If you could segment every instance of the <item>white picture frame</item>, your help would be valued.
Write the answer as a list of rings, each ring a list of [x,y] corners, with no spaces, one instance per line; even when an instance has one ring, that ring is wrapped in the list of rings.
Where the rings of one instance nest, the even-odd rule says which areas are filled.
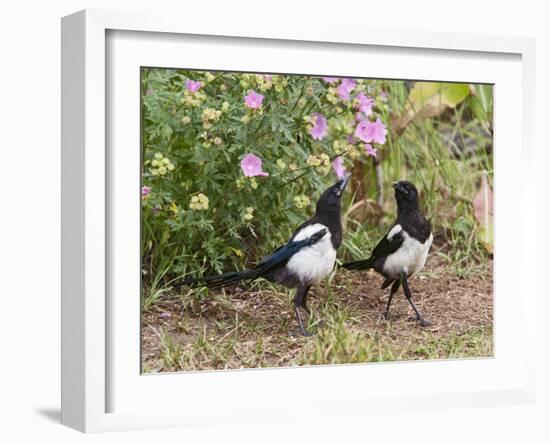
[[[525,321],[513,338],[509,326],[514,305],[519,320],[529,314],[528,306],[536,304],[536,280],[527,277],[527,256],[536,254],[534,242],[520,241],[508,250],[503,239],[507,230],[520,228],[521,237],[526,238],[536,228],[536,196],[534,179],[535,149],[533,134],[535,91],[535,47],[532,39],[408,31],[391,31],[349,26],[334,26],[330,29],[280,24],[276,27],[232,20],[221,22],[197,18],[184,24],[179,18],[138,13],[87,10],[62,18],[62,417],[62,423],[85,432],[271,420],[295,417],[297,413],[280,399],[259,407],[253,394],[262,388],[266,395],[273,395],[291,383],[302,383],[312,392],[306,416],[363,415],[375,410],[389,411],[532,403],[535,395],[535,321]],[[231,373],[176,374],[189,393],[179,403],[167,400],[165,406],[152,409],[139,404],[134,407],[113,405],[111,393],[119,387],[119,395],[129,395],[121,404],[135,402],[130,390],[143,388],[143,397],[153,393],[158,401],[173,386],[171,375],[150,376],[146,386],[128,383],[120,390],[121,369],[131,379],[142,382],[133,360],[125,367],[125,354],[111,340],[121,322],[108,295],[112,283],[109,272],[110,246],[116,239],[117,230],[113,221],[113,201],[119,201],[108,184],[113,178],[114,159],[108,147],[117,138],[107,131],[106,121],[117,121],[116,110],[109,107],[110,81],[116,81],[116,73],[109,72],[109,57],[117,57],[108,40],[110,35],[136,33],[145,38],[157,39],[156,52],[161,53],[162,38],[178,43],[188,37],[248,42],[257,49],[264,43],[300,49],[322,45],[336,51],[374,48],[379,51],[399,49],[398,57],[411,51],[432,57],[466,56],[482,65],[485,57],[511,58],[510,84],[520,83],[516,98],[520,120],[513,128],[496,95],[495,110],[504,139],[495,139],[496,149],[506,150],[506,142],[516,141],[521,147],[512,160],[500,155],[501,167],[504,172],[519,163],[524,179],[515,189],[499,178],[498,161],[495,181],[496,253],[521,255],[521,273],[516,282],[508,281],[511,259],[503,258],[495,274],[495,284],[501,279],[502,292],[496,302],[496,335],[502,338],[523,340],[522,352],[513,363],[511,353],[496,341],[495,359],[488,361],[384,364],[268,370],[242,370]],[[371,386],[347,394],[352,385],[344,382],[375,371],[378,376],[430,376],[434,384],[422,394],[399,383],[383,392]],[[522,200],[522,211],[504,223],[506,203],[499,195],[501,189]],[[459,372],[464,374],[451,393],[441,386],[450,381],[444,378]],[[326,379],[326,390],[316,396],[313,385],[307,387],[308,379]],[[228,385],[228,379],[245,393],[237,397]],[[344,378],[340,393],[333,382],[338,376]],[[249,65],[239,64],[240,69],[257,70],[252,60]],[[211,397],[210,387],[222,392],[217,398]],[[487,376],[496,370],[492,384]],[[513,305],[506,293],[516,297]],[[436,72],[437,62],[428,67]],[[128,62],[139,64],[139,57]],[[473,80],[485,77],[480,72]],[[454,80],[446,75],[439,80]]]

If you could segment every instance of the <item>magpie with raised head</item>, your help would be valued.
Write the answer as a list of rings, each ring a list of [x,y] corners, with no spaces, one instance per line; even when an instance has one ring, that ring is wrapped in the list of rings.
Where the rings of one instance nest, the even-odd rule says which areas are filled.
[[[424,266],[433,241],[430,223],[423,215],[420,209],[418,192],[415,186],[409,181],[399,181],[392,184],[395,191],[395,197],[397,204],[397,219],[389,231],[376,246],[369,259],[347,263],[341,266],[350,270],[367,270],[372,268],[386,278],[380,288],[384,289],[391,285],[390,293],[386,309],[383,315],[385,319],[389,319],[389,310],[393,296],[402,284],[405,296],[416,314],[416,318],[423,327],[431,324],[424,319],[413,302],[409,285],[408,279],[412,274],[421,270]]]
[[[231,272],[206,278],[193,284],[197,286],[205,286],[211,288],[220,288],[246,281],[251,281],[260,278],[297,289],[292,303],[301,332],[305,336],[309,336],[299,311],[302,307],[309,315],[310,311],[307,305],[307,297],[311,286],[320,281],[334,269],[337,251],[342,241],[341,206],[341,197],[350,178],[349,174],[324,191],[317,202],[314,216],[299,226],[292,235],[288,242],[263,259],[253,268],[237,272]]]

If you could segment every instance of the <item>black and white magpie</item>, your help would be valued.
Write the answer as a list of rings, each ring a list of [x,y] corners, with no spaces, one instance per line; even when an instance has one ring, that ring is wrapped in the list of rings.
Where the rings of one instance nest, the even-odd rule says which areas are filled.
[[[421,270],[424,266],[433,241],[433,236],[429,221],[425,218],[420,210],[418,192],[415,186],[410,181],[401,181],[391,184],[395,190],[395,196],[397,204],[397,219],[389,231],[377,245],[369,259],[342,264],[344,268],[351,270],[366,270],[372,268],[385,277],[381,288],[385,289],[392,284],[384,318],[388,319],[389,310],[393,295],[402,284],[406,298],[416,313],[416,317],[424,327],[431,324],[423,318],[412,300],[408,279],[412,274]]]
[[[342,241],[341,206],[341,198],[344,190],[350,178],[349,174],[324,191],[317,202],[314,216],[297,228],[288,242],[263,259],[253,268],[246,270],[208,277],[196,284],[212,288],[229,286],[246,280],[250,281],[261,278],[290,287],[296,288],[293,304],[297,320],[301,331],[304,336],[308,336],[299,309],[303,308],[309,315],[310,311],[307,305],[307,297],[310,287],[315,283],[319,282],[333,270],[335,263],[337,251]]]

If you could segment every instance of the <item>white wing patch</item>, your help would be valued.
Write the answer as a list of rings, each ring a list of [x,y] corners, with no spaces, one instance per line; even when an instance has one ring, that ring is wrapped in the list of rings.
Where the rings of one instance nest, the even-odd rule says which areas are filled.
[[[397,251],[387,257],[385,261],[383,271],[389,276],[397,279],[402,271],[408,274],[411,274],[420,271],[424,266],[433,241],[432,233],[423,244],[421,242],[409,236],[406,231],[402,231],[404,238],[403,243]]]
[[[327,234],[324,236],[330,236],[330,233],[325,225],[318,223],[314,224],[312,224],[305,227],[297,233],[297,234],[293,240],[293,242],[299,241],[310,237],[314,234],[318,232],[323,229],[327,229]]]
[[[333,270],[336,257],[336,251],[332,244],[330,231],[324,224],[316,223],[305,227],[297,234],[293,241],[299,241],[310,237],[317,232],[323,229],[327,229],[327,233],[316,243],[311,246],[305,247],[291,257],[287,264],[287,268],[304,282],[315,283],[321,280]]]
[[[390,240],[397,234],[403,230],[402,226],[400,224],[396,224],[390,231],[387,235],[387,239]]]

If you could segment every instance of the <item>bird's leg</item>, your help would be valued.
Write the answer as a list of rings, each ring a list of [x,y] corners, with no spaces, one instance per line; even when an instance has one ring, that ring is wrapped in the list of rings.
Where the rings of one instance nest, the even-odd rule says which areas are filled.
[[[417,308],[412,300],[412,298],[408,282],[407,276],[405,272],[401,272],[401,281],[405,295],[408,301],[412,307],[416,314],[417,318],[420,322],[421,327],[422,326],[427,326],[431,325],[429,321],[425,320],[419,312]]]
[[[306,331],[298,308],[303,307],[309,314],[309,310],[306,305],[307,296],[308,290],[309,292],[310,285],[300,285],[297,289],[293,302],[294,309],[296,316],[301,332],[303,336],[311,336],[311,334]]]
[[[308,286],[303,295],[301,303],[301,307],[309,314],[307,315],[311,315],[311,312],[308,306],[307,305],[307,299],[310,286]]]
[[[311,333],[310,333],[306,331],[299,311],[299,307],[295,304],[294,305],[294,309],[299,325],[302,335],[308,337],[306,336],[311,336]]]
[[[393,282],[393,283],[391,287],[390,293],[388,301],[385,312],[383,314],[384,319],[389,320],[389,311],[393,296],[396,293],[400,286],[401,282],[399,279],[398,279]]]

